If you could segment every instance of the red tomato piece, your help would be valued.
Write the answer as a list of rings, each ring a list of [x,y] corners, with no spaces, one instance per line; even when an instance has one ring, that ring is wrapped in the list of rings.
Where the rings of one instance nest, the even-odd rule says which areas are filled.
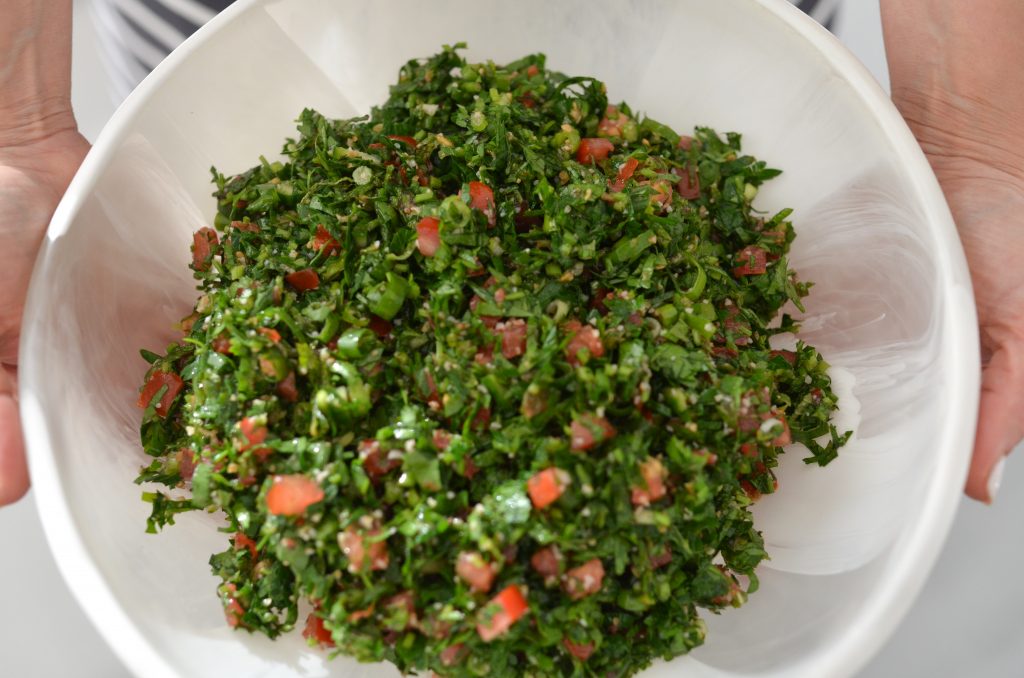
[[[595,645],[592,643],[576,644],[568,638],[563,638],[563,645],[570,654],[581,661],[586,661],[593,653],[595,649]]]
[[[324,647],[335,647],[331,632],[324,626],[324,620],[315,613],[310,613],[307,618],[305,627],[301,635],[308,640],[312,640],[318,645]]]
[[[266,337],[273,343],[279,343],[281,340],[281,335],[276,329],[264,327],[257,328],[258,333]]]
[[[564,589],[571,599],[576,600],[589,596],[600,591],[605,571],[600,560],[595,558],[578,567],[569,570],[566,575]]]
[[[384,604],[384,608],[398,608],[402,610],[406,613],[406,629],[418,626],[418,619],[415,604],[415,599],[412,591],[404,591],[387,599]]]
[[[553,467],[534,474],[527,482],[528,493],[535,508],[542,509],[550,505],[560,497],[571,482],[571,478],[567,472],[561,469]]]
[[[341,245],[326,229],[322,224],[318,224],[316,232],[310,244],[312,249],[319,252],[325,252],[328,256],[340,251]]]
[[[439,248],[441,243],[439,232],[439,219],[432,217],[424,217],[417,223],[417,246],[421,254],[426,257],[433,257],[436,252]]]
[[[418,145],[417,141],[411,136],[397,135],[388,135],[388,138],[395,141],[399,141],[408,145],[413,149],[416,149]]]
[[[605,160],[614,149],[614,144],[607,139],[601,138],[585,138],[581,140],[576,157],[577,161],[584,164],[600,162]]]
[[[259,226],[255,223],[236,220],[230,222],[230,226],[235,229],[240,231],[254,233],[259,232]]]
[[[211,348],[216,352],[223,354],[229,354],[231,346],[230,339],[226,334],[221,334],[214,338],[211,343]]]
[[[667,476],[667,471],[659,459],[655,457],[651,457],[640,463],[640,472],[646,486],[632,488],[632,504],[639,506],[646,506],[666,496],[667,492],[665,485],[665,480]]]
[[[586,348],[591,358],[601,358],[604,354],[604,347],[598,330],[590,325],[579,326],[578,322],[566,323],[566,329],[573,335],[565,349],[568,361],[575,366],[580,365],[579,352]]]
[[[443,451],[449,447],[452,439],[452,434],[444,429],[434,429],[432,436],[432,441],[434,445],[438,450]]]
[[[530,78],[534,77],[539,74],[539,68],[534,64],[532,64],[527,67],[526,72],[526,77]]]
[[[772,444],[777,447],[781,447],[791,444],[792,438],[791,431],[784,415],[776,412],[773,416],[781,422],[783,426],[783,431],[773,439]]]
[[[491,419],[491,410],[487,407],[480,407],[477,411],[472,422],[471,426],[472,430],[481,431],[485,430],[489,427]]]
[[[367,571],[378,571],[387,569],[389,562],[389,555],[386,540],[377,539],[381,533],[380,527],[374,527],[365,532],[358,529],[354,526],[350,526],[338,536],[339,545],[349,561],[348,569],[352,574]]]
[[[401,460],[389,458],[386,452],[382,450],[380,443],[372,439],[360,441],[359,453],[363,461],[364,469],[371,480],[376,483],[384,476],[402,465]]]
[[[449,667],[458,664],[465,657],[465,645],[462,643],[456,643],[446,648],[441,652],[440,657],[442,665]]]
[[[190,449],[182,449],[177,452],[177,458],[179,474],[183,481],[191,481],[196,465],[195,456]]]
[[[460,552],[457,557],[455,570],[457,575],[468,584],[474,592],[485,593],[491,589],[496,574],[493,566],[486,561],[479,552]]]
[[[620,192],[624,189],[626,181],[630,179],[639,165],[639,161],[631,157],[624,161],[618,172],[616,180],[609,182],[609,189],[613,192]]]
[[[279,397],[288,402],[297,402],[299,396],[296,384],[296,377],[294,371],[290,371],[275,387],[275,392]]]
[[[380,338],[385,338],[389,336],[393,330],[393,326],[391,322],[375,315],[371,314],[368,323],[367,327],[372,331]]]
[[[236,589],[235,584],[227,584],[225,587],[229,595],[224,601],[224,609],[226,621],[230,627],[235,628],[242,625],[242,620],[245,610],[235,597]]]
[[[268,429],[264,426],[259,424],[255,418],[250,417],[246,417],[239,421],[239,429],[247,442],[242,444],[240,450],[245,451],[264,442],[268,435]]]
[[[665,207],[666,205],[670,204],[672,196],[672,185],[667,181],[658,179],[650,184],[650,188],[652,189],[651,202],[661,207]]]
[[[528,328],[526,321],[516,318],[496,325],[495,330],[500,334],[502,342],[502,353],[506,359],[512,359],[522,355],[526,352],[526,348]]]
[[[531,556],[531,565],[536,572],[546,579],[556,577],[560,574],[561,564],[561,558],[556,547],[551,546],[540,549]]]
[[[489,226],[494,226],[496,219],[496,214],[493,190],[484,183],[476,181],[469,181],[469,188],[470,206],[483,212],[487,218]]]
[[[161,388],[166,386],[166,390],[154,409],[157,415],[161,417],[166,417],[174,400],[185,384],[177,374],[160,370],[153,370],[143,387],[137,404],[141,408],[146,408]]]
[[[680,135],[677,147],[684,150],[689,150],[692,146],[694,141],[693,137],[684,135]]]
[[[519,619],[528,611],[528,603],[519,588],[513,584],[505,588],[488,603],[483,612],[477,626],[477,631],[483,641],[489,642],[502,635]]]
[[[571,442],[571,450],[576,451],[585,451],[606,440],[616,436],[616,429],[603,417],[592,414],[586,413],[573,420],[570,426]]]
[[[782,358],[791,365],[795,365],[797,356],[794,351],[786,350],[770,350],[770,356],[774,358],[777,357],[781,357]]]
[[[257,555],[256,543],[250,538],[242,532],[238,532],[234,537],[234,547],[236,550],[247,549],[250,553],[251,557],[255,560]]]
[[[212,262],[213,250],[219,244],[219,239],[216,231],[208,227],[202,227],[193,234],[193,245],[192,249],[193,259],[193,268],[198,271],[208,271]]]
[[[299,292],[303,292],[317,289],[320,283],[318,274],[313,269],[301,269],[285,276],[285,281]]]
[[[689,200],[694,200],[700,197],[700,182],[698,173],[696,168],[689,167],[681,169],[677,168],[673,169],[673,173],[680,177],[676,187],[677,191],[682,198]]]
[[[317,482],[300,473],[291,475],[279,475],[274,477],[272,485],[266,496],[266,502],[268,510],[272,515],[297,516],[304,514],[308,507],[321,501],[324,497],[324,491]]]
[[[652,569],[657,569],[670,563],[672,559],[672,555],[671,551],[667,546],[662,551],[651,555],[649,561]]]
[[[733,274],[738,277],[743,276],[760,275],[766,273],[767,254],[765,250],[755,245],[744,247],[736,256],[736,260],[737,266],[733,268]]]

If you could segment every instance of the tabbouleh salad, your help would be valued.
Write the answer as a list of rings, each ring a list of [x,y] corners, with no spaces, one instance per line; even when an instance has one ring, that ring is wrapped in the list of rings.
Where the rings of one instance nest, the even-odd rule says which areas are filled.
[[[846,440],[829,422],[837,404],[821,354],[800,342],[793,351],[771,349],[769,338],[796,328],[782,307],[809,292],[786,262],[794,233],[787,210],[767,216],[751,207],[759,186],[779,172],[741,152],[740,136],[700,127],[687,137],[623,104],[611,105],[601,81],[549,71],[540,53],[503,66],[465,61],[456,47],[404,65],[387,101],[364,117],[337,121],[305,109],[281,162],[263,160],[238,176],[213,172],[219,209],[213,226],[194,233],[192,266],[202,294],[182,326],[185,336],[160,355],[142,351],[151,365],[141,392],[143,447],[154,459],[137,480],[170,488],[143,494],[153,507],[148,529],[155,532],[186,510],[220,511],[227,520],[225,549],[210,560],[229,625],[274,637],[302,624],[309,642],[366,661],[390,661],[404,672],[432,671],[442,676],[625,676],[701,645],[706,631],[697,611],[740,606],[759,584],[754,570],[767,555],[749,510],[760,495],[777,490],[773,470],[784,445],[800,441],[823,466]]]

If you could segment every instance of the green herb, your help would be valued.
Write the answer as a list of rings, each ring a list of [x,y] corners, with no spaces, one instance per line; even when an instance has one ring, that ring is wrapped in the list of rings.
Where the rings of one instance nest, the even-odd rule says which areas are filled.
[[[388,101],[363,119],[331,120],[306,109],[280,163],[266,160],[234,177],[215,172],[218,229],[196,233],[193,264],[202,294],[184,326],[187,336],[164,355],[142,353],[152,365],[142,396],[144,447],[157,458],[138,479],[192,490],[184,499],[150,492],[152,531],[190,508],[224,512],[232,546],[210,559],[230,624],[272,636],[294,628],[301,599],[314,604],[305,635],[364,661],[391,661],[403,671],[432,670],[444,676],[630,675],[654,661],[688,652],[705,638],[698,611],[737,606],[758,586],[754,570],[766,554],[749,509],[759,495],[773,492],[778,455],[791,439],[806,443],[816,463],[828,463],[847,438],[828,423],[836,405],[825,363],[813,346],[775,352],[768,339],[796,328],[790,316],[768,325],[787,301],[798,305],[809,289],[787,265],[793,234],[788,212],[762,216],[751,205],[760,184],[779,173],[741,152],[740,136],[699,128],[685,137],[623,105],[609,106],[602,82],[549,71],[541,54],[506,65],[466,62],[454,47],[405,65]]]

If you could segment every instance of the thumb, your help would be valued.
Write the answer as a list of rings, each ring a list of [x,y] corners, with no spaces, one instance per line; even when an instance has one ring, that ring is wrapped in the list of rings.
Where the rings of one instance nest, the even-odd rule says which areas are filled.
[[[1005,344],[996,350],[983,372],[979,416],[973,456],[966,486],[966,493],[973,498],[991,504],[1001,480],[1002,465],[1006,456],[1021,439],[1024,432],[1024,359],[1021,348],[1014,344]]]
[[[29,481],[14,381],[4,365],[0,370],[0,506],[12,503],[22,497],[28,489]]]

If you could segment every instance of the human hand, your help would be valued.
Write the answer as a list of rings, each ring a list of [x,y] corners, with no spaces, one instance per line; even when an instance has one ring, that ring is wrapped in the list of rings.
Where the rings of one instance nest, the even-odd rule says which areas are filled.
[[[983,369],[980,407],[973,457],[966,487],[968,496],[990,503],[998,489],[1005,457],[1024,435],[1024,265],[1024,125],[1024,83],[1018,73],[1024,58],[1024,45],[1018,37],[1024,26],[1024,4],[1016,0],[980,0],[971,4],[948,0],[882,0],[883,18],[894,100],[919,141],[940,181],[959,231],[971,273],[979,319]]]
[[[78,132],[68,111],[60,120],[54,120],[43,136],[34,130],[24,138],[8,136],[0,150],[0,506],[21,498],[29,486],[17,403],[16,384],[18,346],[23,308],[30,275],[43,234],[56,206],[90,145]]]

